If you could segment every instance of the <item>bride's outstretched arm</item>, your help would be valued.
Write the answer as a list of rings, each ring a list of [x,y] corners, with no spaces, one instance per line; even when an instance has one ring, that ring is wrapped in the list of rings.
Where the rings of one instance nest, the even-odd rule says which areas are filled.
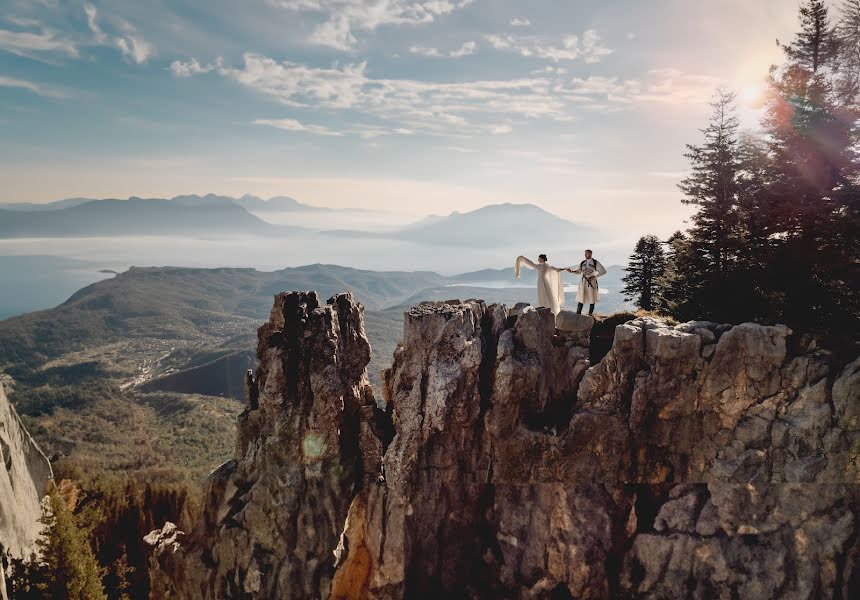
[[[515,265],[515,277],[519,278],[522,265],[531,269],[535,269],[536,265],[531,260],[521,255],[517,257]]]

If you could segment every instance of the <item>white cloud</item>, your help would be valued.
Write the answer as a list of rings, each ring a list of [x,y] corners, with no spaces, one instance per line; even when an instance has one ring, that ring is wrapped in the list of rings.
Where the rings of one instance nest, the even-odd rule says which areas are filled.
[[[8,77],[0,75],[0,87],[14,88],[23,89],[38,95],[45,97],[63,99],[69,96],[60,90],[30,81]]]
[[[514,18],[510,20],[510,25],[513,27],[527,27],[531,25],[531,21],[526,18]]]
[[[576,35],[568,35],[558,44],[551,43],[540,37],[536,36],[501,35],[491,34],[485,35],[486,40],[496,49],[516,52],[525,57],[535,57],[549,60],[556,62],[567,60],[571,61],[580,59],[587,63],[595,63],[600,61],[602,57],[612,54],[612,50],[603,45],[601,37],[595,30],[591,29],[584,32],[581,39]]]
[[[363,139],[371,139],[391,135],[410,135],[415,132],[406,128],[386,128],[361,124],[340,130],[332,129],[321,125],[307,124],[291,118],[282,118],[280,119],[255,119],[252,124],[269,126],[288,131],[306,133],[323,136],[341,137],[347,135],[355,135]]]
[[[321,111],[340,111],[351,120],[361,116],[379,120],[384,126],[352,125],[336,130],[315,129],[292,120],[262,120],[258,123],[322,135],[351,134],[367,137],[410,133],[456,137],[509,133],[527,119],[538,119],[559,122],[573,121],[581,111],[617,111],[657,104],[666,105],[705,104],[720,81],[713,77],[687,74],[673,69],[654,69],[637,78],[623,79],[615,77],[597,76],[571,78],[564,70],[553,66],[530,77],[505,80],[477,80],[450,82],[376,78],[368,73],[367,63],[339,64],[329,68],[318,68],[288,61],[281,62],[255,53],[246,53],[240,66],[225,65],[220,59],[213,64],[203,66],[195,59],[171,63],[170,70],[178,78],[211,71],[291,107]]]
[[[154,47],[144,39],[136,36],[127,36],[125,37],[118,37],[114,39],[115,43],[125,57],[137,64],[141,64],[146,62],[150,56],[154,54]]]
[[[76,57],[80,54],[75,44],[70,40],[58,36],[57,31],[37,25],[39,32],[27,31],[14,31],[0,28],[0,50],[4,50],[20,56],[32,56],[36,53],[45,52],[57,52],[65,54],[71,57]],[[35,21],[22,21],[15,24],[26,22],[25,27],[34,27]]]
[[[450,52],[451,57],[457,58],[469,55],[474,54],[477,48],[476,42],[472,41],[466,42],[457,50]]]
[[[452,83],[429,82],[409,79],[378,79],[367,76],[366,63],[348,64],[326,69],[316,68],[289,62],[280,63],[270,58],[247,52],[242,68],[219,66],[220,74],[248,87],[270,96],[287,105],[296,107],[352,110],[389,121],[399,121],[399,126],[416,132],[464,136],[483,133],[503,133],[510,130],[511,124],[499,124],[499,118],[518,117],[538,117],[562,120],[571,118],[565,112],[565,102],[553,92],[551,80],[544,78],[501,80],[480,80]]]
[[[335,131],[323,126],[302,123],[297,120],[289,118],[284,118],[280,119],[257,119],[252,122],[257,125],[265,125],[288,131],[297,132],[303,132],[326,136],[343,136],[342,132]]]
[[[155,54],[155,47],[135,32],[134,26],[122,20],[120,26],[124,33],[113,37],[106,34],[97,21],[98,17],[98,12],[95,6],[85,2],[83,8],[87,19],[87,23],[96,43],[102,45],[112,45],[118,49],[124,57],[136,64],[142,64]]]
[[[309,42],[342,50],[353,50],[357,44],[357,39],[353,33],[354,30],[372,31],[383,25],[418,25],[432,22],[438,17],[447,15],[470,4],[473,0],[384,0],[372,2],[365,0],[267,0],[267,3],[295,12],[307,12],[321,14],[326,20],[314,28],[308,40]]]
[[[409,53],[430,57],[441,57],[443,56],[440,50],[437,48],[429,47],[413,46],[409,48]]]
[[[169,69],[174,76],[179,78],[188,77],[196,74],[207,73],[215,69],[218,64],[201,65],[197,59],[193,58],[187,61],[175,60],[169,65]]]
[[[585,78],[574,78],[563,91],[566,97],[573,102],[585,103],[593,108],[611,108],[626,104],[630,105],[648,103],[655,103],[675,105],[690,104],[704,104],[710,99],[715,88],[724,82],[719,78],[706,75],[693,75],[684,73],[676,69],[665,68],[649,70],[642,78],[620,79],[616,77],[592,76]],[[597,98],[607,104],[593,103]]]
[[[477,45],[473,40],[463,43],[459,49],[448,51],[447,56],[453,58],[459,58],[476,53]],[[440,49],[433,47],[412,46],[408,49],[410,53],[430,57],[440,58],[446,56]]]
[[[94,35],[95,41],[100,44],[107,44],[107,36],[101,29],[97,22],[97,10],[94,5],[84,2],[83,8],[86,15],[88,27]]]
[[[349,19],[343,15],[334,15],[330,20],[316,27],[309,38],[310,43],[326,46],[345,51],[351,50],[356,44],[357,40],[351,31],[351,25]]]
[[[585,62],[589,64],[596,63],[600,61],[602,57],[610,55],[612,50],[602,45],[602,41],[598,33],[594,29],[584,31],[581,46],[581,52]]]

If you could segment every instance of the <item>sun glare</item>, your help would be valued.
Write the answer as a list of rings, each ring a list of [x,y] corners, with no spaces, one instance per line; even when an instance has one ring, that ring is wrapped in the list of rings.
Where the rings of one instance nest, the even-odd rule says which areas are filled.
[[[743,106],[751,108],[760,108],[764,100],[764,85],[760,83],[756,83],[754,84],[749,84],[742,87],[739,94],[741,103]]]

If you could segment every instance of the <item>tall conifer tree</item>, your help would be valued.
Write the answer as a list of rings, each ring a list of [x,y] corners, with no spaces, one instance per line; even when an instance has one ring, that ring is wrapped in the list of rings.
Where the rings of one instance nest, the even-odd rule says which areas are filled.
[[[661,240],[653,235],[647,235],[640,238],[637,243],[634,252],[630,257],[626,271],[627,273],[623,279],[625,286],[622,291],[625,299],[634,301],[636,305],[645,310],[654,310],[658,303],[658,283],[662,277],[666,266],[666,259]]]

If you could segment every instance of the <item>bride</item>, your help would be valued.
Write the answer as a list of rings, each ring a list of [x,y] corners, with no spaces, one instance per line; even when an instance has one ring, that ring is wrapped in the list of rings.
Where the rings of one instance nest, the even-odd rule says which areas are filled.
[[[564,307],[564,287],[561,273],[564,269],[557,268],[548,263],[546,254],[540,254],[536,263],[523,256],[518,256],[515,265],[515,275],[519,279],[522,266],[537,270],[537,281],[538,305],[549,308],[555,316]]]

